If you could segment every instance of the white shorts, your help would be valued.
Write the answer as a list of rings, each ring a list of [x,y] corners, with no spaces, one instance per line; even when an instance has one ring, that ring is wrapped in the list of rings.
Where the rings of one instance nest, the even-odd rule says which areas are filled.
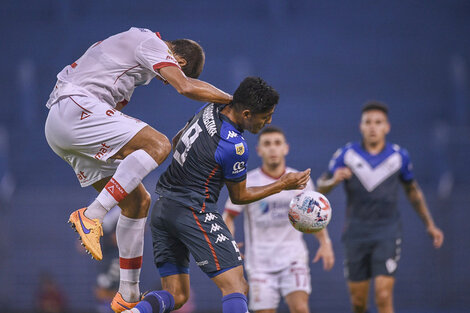
[[[311,292],[311,279],[309,266],[303,262],[296,262],[287,268],[278,272],[272,273],[268,273],[258,272],[248,273],[249,289],[249,309],[255,311],[273,309],[277,309],[281,296],[284,297],[295,291],[304,291],[309,295]]]
[[[112,176],[121,160],[109,159],[116,153],[140,131],[147,124],[139,120],[126,115],[114,109],[108,104],[91,97],[71,96],[61,100],[52,106],[48,115],[45,126],[45,133],[47,141],[53,151],[71,165],[82,187],[88,186],[106,177]]]

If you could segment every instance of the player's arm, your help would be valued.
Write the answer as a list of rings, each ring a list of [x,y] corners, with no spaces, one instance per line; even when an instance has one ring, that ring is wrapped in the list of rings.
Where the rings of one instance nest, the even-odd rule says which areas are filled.
[[[335,259],[331,241],[326,227],[324,229],[318,232],[314,233],[314,235],[319,242],[319,247],[313,260],[313,264],[317,262],[321,259],[323,259],[323,266],[324,270],[330,270],[334,265]]]
[[[352,174],[351,170],[347,167],[338,167],[334,172],[333,176],[332,176],[328,173],[324,173],[323,175],[319,177],[316,183],[317,189],[317,191],[323,194],[327,194],[329,192],[336,186],[343,181],[351,178]]]
[[[416,180],[411,180],[413,181],[403,183],[403,186],[408,199],[411,204],[425,225],[428,233],[433,239],[433,244],[435,248],[440,248],[444,240],[444,236],[442,232],[435,224],[431,214],[428,208],[424,195],[421,190]]]
[[[189,122],[187,122],[185,126],[172,138],[172,145],[173,151],[174,153],[177,144],[182,135],[185,131],[189,125]]]
[[[283,175],[280,179],[275,182],[265,186],[247,187],[246,184],[246,179],[239,182],[226,181],[226,185],[228,189],[231,201],[235,204],[247,204],[264,198],[273,194],[279,193],[283,190],[304,189],[310,178],[310,169],[304,170],[306,171],[295,173],[288,173]]]
[[[232,101],[232,96],[225,92],[206,82],[188,77],[176,66],[168,66],[160,69],[159,70],[160,75],[181,94],[191,99],[200,101],[221,103],[226,105]]]
[[[227,226],[233,237],[235,237],[235,221],[234,223],[235,218],[239,215],[233,213],[230,211],[225,210],[222,216],[224,221]]]

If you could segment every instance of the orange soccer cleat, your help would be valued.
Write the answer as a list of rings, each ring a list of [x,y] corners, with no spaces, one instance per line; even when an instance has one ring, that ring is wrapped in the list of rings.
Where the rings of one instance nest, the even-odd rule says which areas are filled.
[[[117,292],[113,299],[111,303],[111,309],[116,313],[120,313],[126,310],[129,310],[135,307],[138,303],[139,302],[135,302],[131,303],[124,300],[119,292]]]
[[[94,259],[98,260],[102,260],[102,253],[100,243],[100,238],[103,234],[102,224],[100,223],[98,219],[91,219],[87,218],[84,214],[86,208],[82,208],[73,212],[70,216],[68,223],[70,223],[72,228],[79,234],[81,240],[83,245],[87,251]]]

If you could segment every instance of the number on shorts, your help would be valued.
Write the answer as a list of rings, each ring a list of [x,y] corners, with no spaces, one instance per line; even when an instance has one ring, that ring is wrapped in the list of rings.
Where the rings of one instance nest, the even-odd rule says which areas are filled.
[[[242,259],[239,248],[238,247],[235,241],[233,240],[232,239],[232,243],[234,247],[234,248],[238,255],[238,260],[242,260]]]
[[[178,143],[178,147],[181,144],[185,145],[184,146],[184,150],[181,154],[178,150],[175,151],[174,156],[175,159],[182,167],[187,157],[189,151],[192,145],[198,137],[202,130],[198,123],[198,119],[194,124],[185,131],[180,140]]]

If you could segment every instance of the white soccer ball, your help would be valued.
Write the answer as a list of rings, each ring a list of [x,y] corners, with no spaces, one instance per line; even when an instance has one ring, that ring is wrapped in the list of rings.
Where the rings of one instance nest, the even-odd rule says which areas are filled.
[[[308,190],[302,192],[293,198],[290,203],[290,208],[288,214],[289,220],[293,227],[299,231],[305,233],[310,233],[317,232],[325,228],[331,220],[332,210],[329,201],[323,194],[313,191]]]

